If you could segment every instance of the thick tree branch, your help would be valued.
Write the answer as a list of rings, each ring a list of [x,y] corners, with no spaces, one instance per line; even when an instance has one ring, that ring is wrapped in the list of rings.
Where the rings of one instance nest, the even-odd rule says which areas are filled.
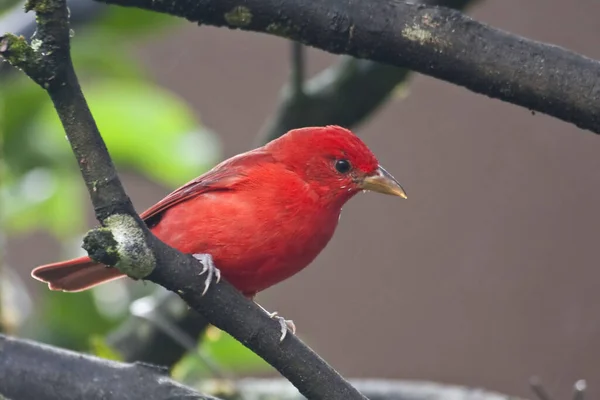
[[[121,399],[138,400],[155,399],[159,400],[194,399],[216,399],[212,397],[203,395],[170,379],[167,370],[145,364],[128,364],[111,361],[34,342],[0,335],[0,395],[13,400],[27,399],[46,400],[113,400]]]
[[[108,3],[137,7],[172,14],[199,23],[273,34],[338,54],[347,54],[409,69],[463,86],[473,91],[551,115],[600,134],[600,63],[562,48],[533,41],[482,24],[452,9],[393,0],[354,1],[350,0],[301,1],[295,0],[101,0]]]
[[[244,297],[228,283],[213,284],[205,296],[200,295],[206,277],[198,275],[200,264],[190,255],[186,255],[168,246],[153,236],[136,213],[124,190],[79,86],[70,58],[68,12],[64,0],[30,0],[28,8],[37,11],[38,35],[30,47],[24,39],[9,35],[0,38],[0,54],[21,69],[48,92],[58,113],[81,170],[98,218],[103,227],[90,232],[84,240],[84,246],[94,260],[113,266],[132,277],[148,279],[178,294],[193,308],[206,317],[209,322],[227,332],[267,361],[289,380],[309,399],[351,400],[366,399],[323,360],[291,333],[280,343],[279,323],[271,318],[255,304]]]
[[[131,364],[111,361],[27,340],[0,335],[0,399],[4,397],[13,400],[29,399],[42,400],[69,400],[73,399],[100,400],[124,399],[137,400],[216,399],[207,395],[203,395],[170,379],[167,370],[140,363]],[[351,382],[372,400],[507,400],[516,398],[505,395],[471,388],[418,381],[362,380],[355,380]],[[304,399],[290,383],[282,379],[243,379],[235,382],[236,388],[247,398],[258,400],[278,399],[297,400]],[[218,394],[224,398],[225,394]]]

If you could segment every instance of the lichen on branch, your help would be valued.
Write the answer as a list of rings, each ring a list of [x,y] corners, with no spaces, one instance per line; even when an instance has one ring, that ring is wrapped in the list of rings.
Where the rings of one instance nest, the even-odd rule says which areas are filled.
[[[114,214],[103,220],[103,227],[92,230],[84,237],[83,246],[93,260],[109,266],[115,267],[128,276],[135,279],[142,279],[150,275],[156,265],[156,261],[153,253],[146,243],[144,232],[132,216],[125,214]]]
[[[0,37],[0,55],[6,59],[10,64],[26,73],[31,79],[44,88],[48,85],[48,82],[52,75],[48,73],[48,69],[45,67],[43,58],[39,50],[30,45],[23,36],[18,36],[8,33]]]

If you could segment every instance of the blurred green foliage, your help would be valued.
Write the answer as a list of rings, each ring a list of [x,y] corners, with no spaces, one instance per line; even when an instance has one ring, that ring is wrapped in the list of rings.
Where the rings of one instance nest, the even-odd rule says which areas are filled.
[[[91,110],[117,167],[121,171],[132,171],[164,186],[169,191],[207,170],[221,158],[218,138],[197,119],[194,112],[184,100],[153,82],[132,53],[132,40],[143,40],[177,26],[179,20],[161,14],[130,8],[112,7],[101,17],[88,25],[75,28],[72,44],[73,61]],[[21,73],[14,72],[0,78],[0,189],[0,231],[8,235],[26,235],[35,231],[45,231],[68,247],[68,243],[87,229],[86,218],[89,199],[60,122],[46,93]],[[128,317],[127,302],[152,290],[151,286],[123,296],[121,292],[129,290],[123,283],[108,288],[73,294],[47,291],[42,284],[36,296],[35,312],[21,330],[21,334],[71,349],[89,351],[106,358],[119,359],[119,355],[104,343],[104,336]],[[204,340],[200,349],[225,369],[244,372],[266,368],[267,364],[228,335],[224,334]],[[205,375],[208,369],[193,355],[188,355],[176,369],[181,378]],[[125,305],[118,311],[110,301],[118,301]]]
[[[212,360],[222,369],[230,374],[242,374],[252,372],[259,372],[273,370],[271,366],[227,333],[211,326],[206,331],[200,343],[198,350],[203,356]],[[198,354],[190,353],[183,357],[179,363],[175,366],[172,372],[172,376],[179,381],[192,385],[196,382],[211,375],[211,371],[205,363],[199,360]]]

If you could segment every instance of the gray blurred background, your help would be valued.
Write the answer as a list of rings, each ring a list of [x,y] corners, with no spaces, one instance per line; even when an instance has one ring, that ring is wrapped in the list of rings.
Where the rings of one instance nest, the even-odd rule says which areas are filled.
[[[372,377],[427,380],[480,387],[520,396],[533,397],[527,384],[530,376],[539,375],[557,398],[567,398],[576,379],[585,378],[590,386],[589,399],[600,393],[600,302],[598,258],[600,219],[600,140],[596,135],[549,117],[479,95],[450,84],[415,74],[409,81],[407,97],[397,96],[355,130],[408,191],[409,200],[361,193],[344,208],[339,228],[331,243],[312,265],[296,276],[259,295],[260,304],[295,321],[299,336],[346,377]],[[284,40],[264,35],[183,24],[164,35],[155,35],[127,44],[156,80],[191,104],[205,126],[218,133],[223,145],[222,159],[247,150],[254,146],[257,133],[278,102],[279,90],[289,75],[289,44]],[[593,0],[563,1],[555,0],[485,0],[468,11],[474,18],[515,34],[560,45],[593,58],[600,58],[600,2]],[[38,232],[8,238],[7,262],[22,275],[31,290],[45,289],[27,277],[32,267],[60,259],[58,243],[46,233]],[[126,187],[140,213],[170,191],[132,173],[124,173]],[[307,54],[310,75],[335,62],[337,57],[312,49]],[[94,224],[93,214],[89,211],[88,227]]]

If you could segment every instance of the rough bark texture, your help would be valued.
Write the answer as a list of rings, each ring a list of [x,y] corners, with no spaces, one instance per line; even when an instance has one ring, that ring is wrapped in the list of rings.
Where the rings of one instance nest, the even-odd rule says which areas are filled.
[[[176,15],[197,23],[267,33],[287,38],[337,54],[346,54],[409,69],[463,86],[475,92],[496,98],[556,117],[600,134],[600,63],[562,48],[534,41],[493,28],[450,8],[391,0],[362,1],[342,0],[307,1],[283,0],[102,0],[108,3],[137,7]]]
[[[482,389],[461,386],[447,385],[424,381],[403,381],[368,379],[351,380],[353,385],[371,400],[520,400],[519,398],[500,393],[487,391]],[[244,379],[237,383],[237,388],[243,392],[246,400],[301,400],[305,399],[287,382],[280,379]]]
[[[28,340],[8,337],[0,334],[0,399],[23,400],[107,400],[118,399],[139,400],[216,399],[215,397],[204,395],[169,378],[167,370],[141,363],[130,364],[107,360],[62,349]],[[361,380],[355,380],[351,382],[371,400],[517,400],[516,398],[493,392],[459,386],[443,385],[430,382],[415,381]],[[243,379],[235,382],[235,389],[244,394],[245,400],[268,400],[276,398],[282,400],[300,400],[305,399],[290,383],[282,379]],[[231,395],[222,394],[223,398],[238,398],[235,393]]]
[[[133,400],[162,399],[166,400],[187,399],[216,399],[201,394],[170,379],[167,370],[141,363],[129,364],[115,362],[21,339],[10,338],[0,334],[0,395],[12,400],[119,400],[124,399]]]

